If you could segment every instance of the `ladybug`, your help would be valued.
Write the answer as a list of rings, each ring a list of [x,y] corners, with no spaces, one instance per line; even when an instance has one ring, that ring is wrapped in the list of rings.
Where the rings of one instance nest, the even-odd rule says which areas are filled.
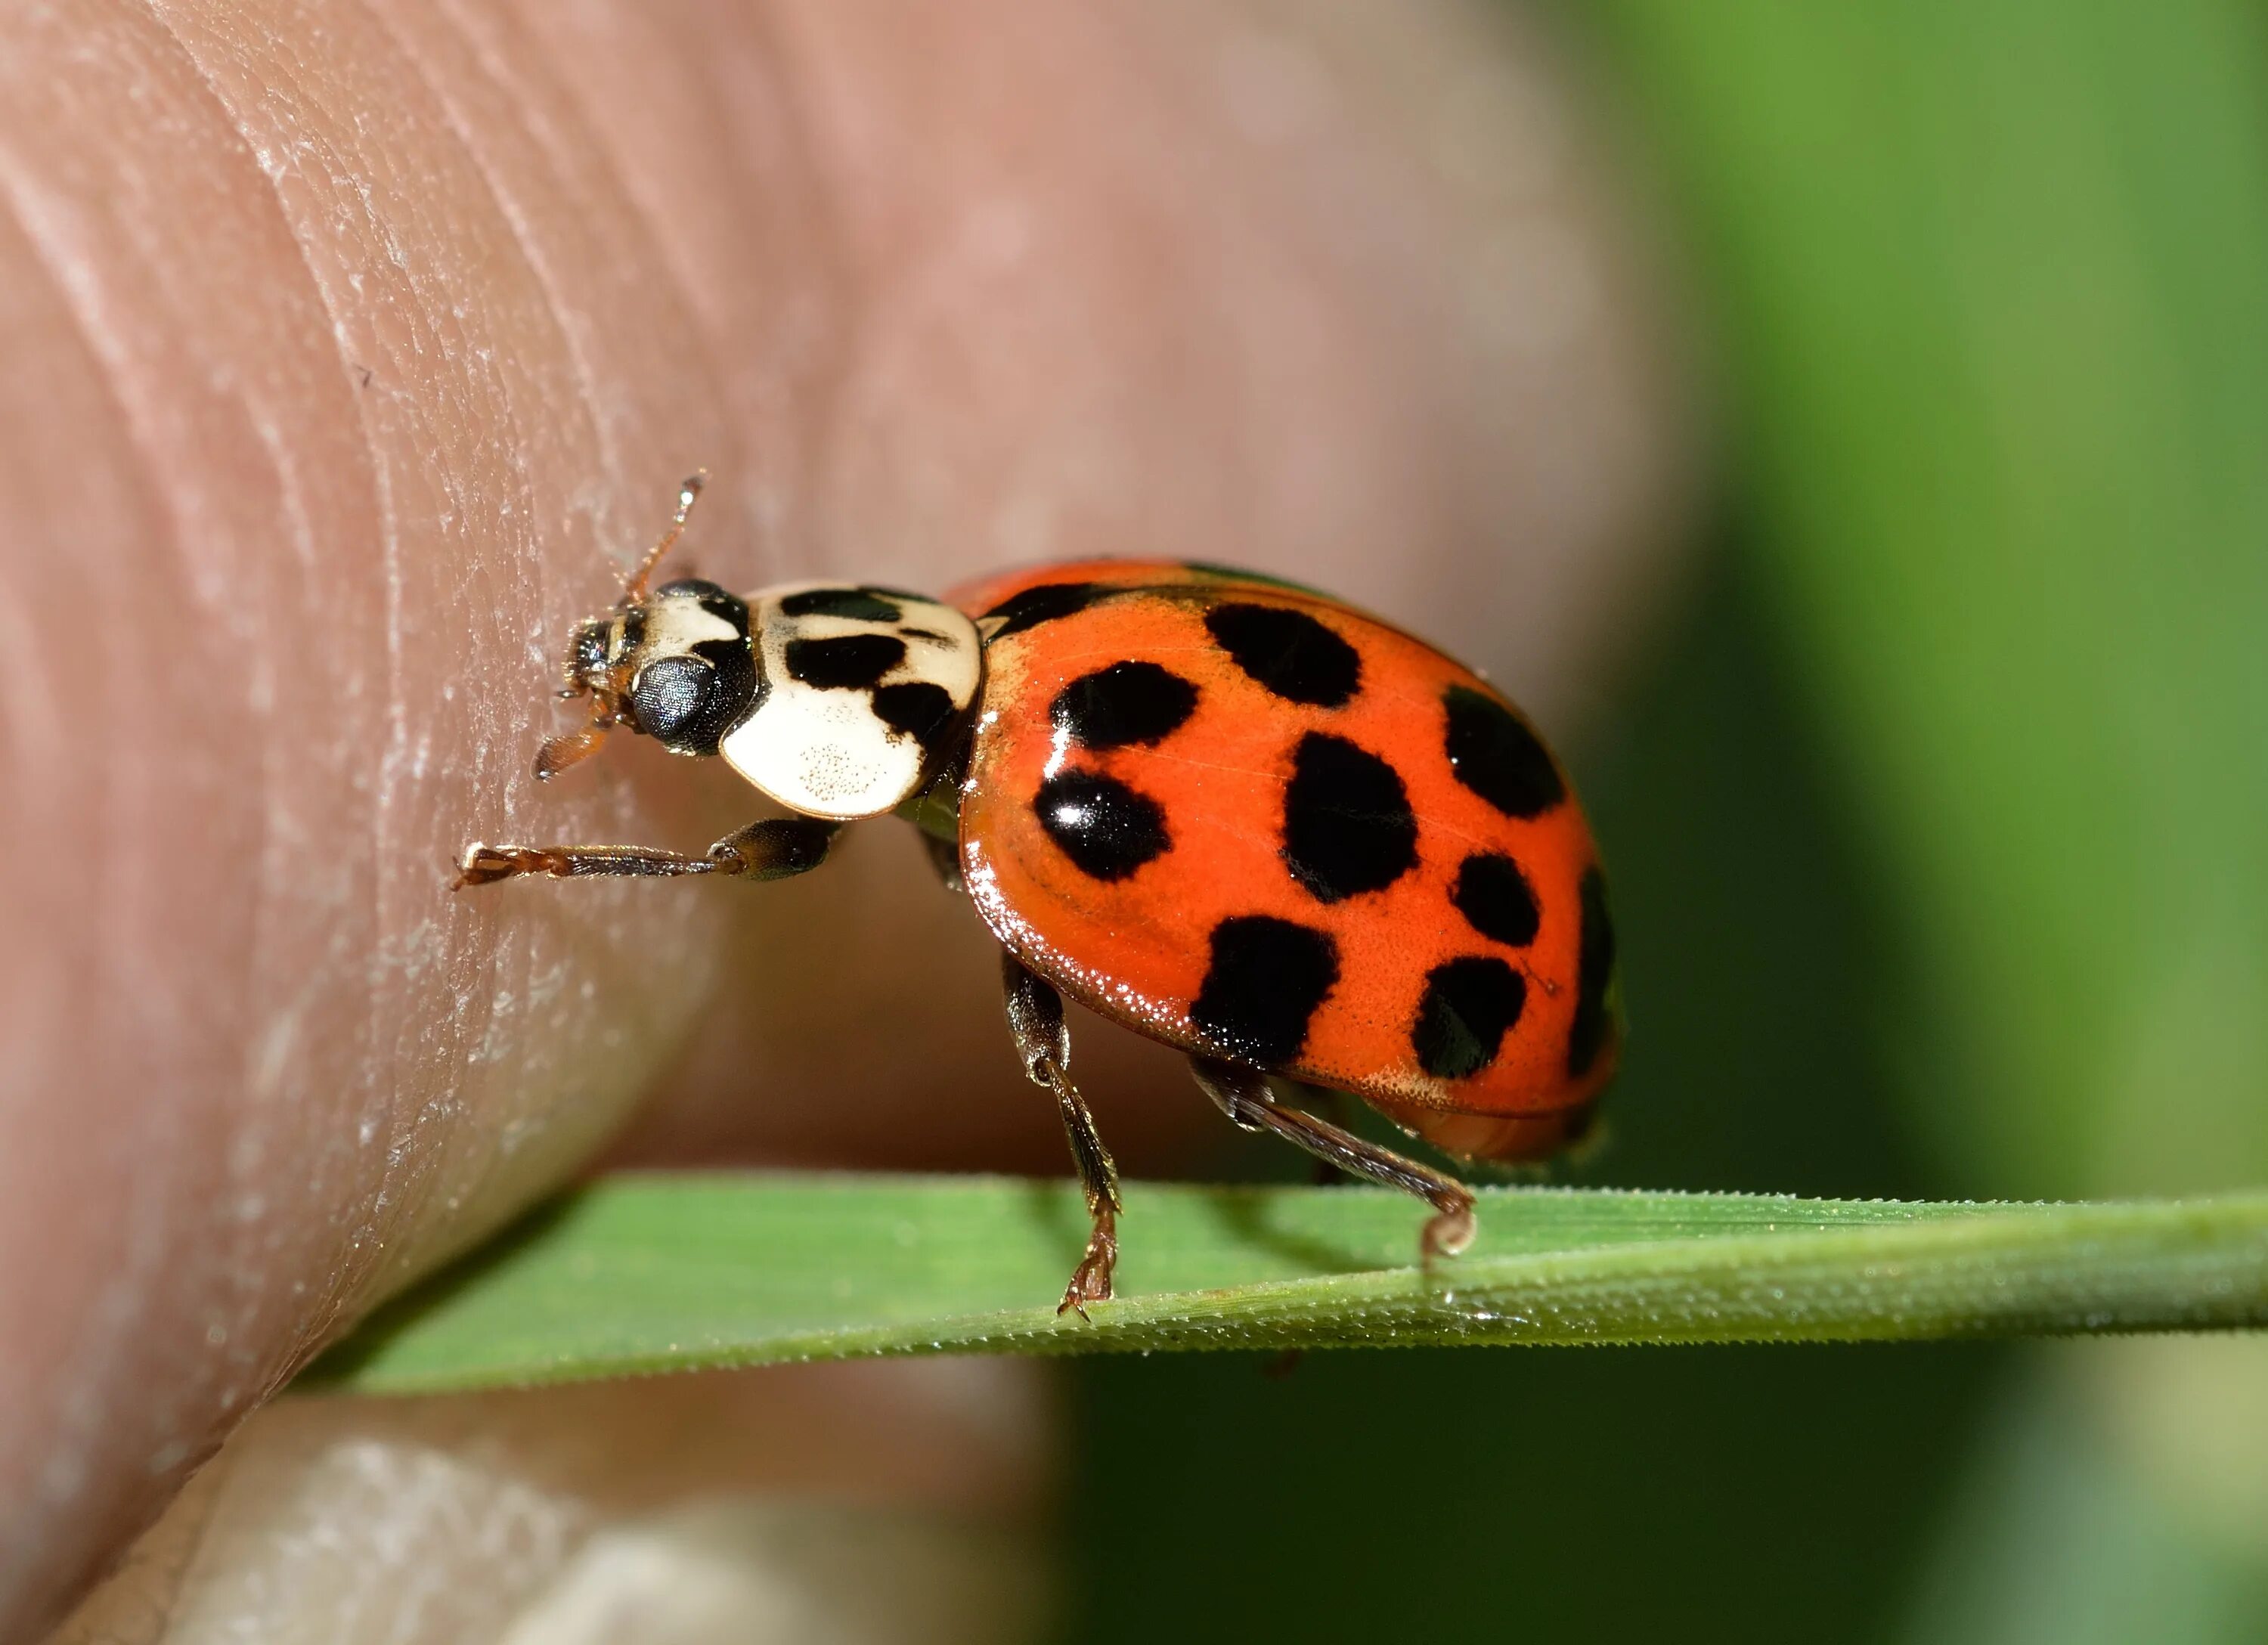
[[[620,725],[686,756],[717,756],[793,815],[755,822],[696,855],[628,846],[469,846],[458,865],[460,888],[527,874],[784,877],[819,867],[844,822],[895,812],[920,829],[946,882],[964,893],[1002,948],[1007,1021],[1028,1078],[1057,1098],[1091,1216],[1091,1235],[1057,1311],[1110,1297],[1121,1203],[1114,1162],[1070,1076],[1063,995],[1189,1055],[1198,1084],[1239,1127],[1272,1132],[1344,1171],[1410,1192],[1432,1206],[1419,1243],[1425,1259],[1462,1251],[1476,1231],[1471,1193],[1459,1181],[1278,1100],[1277,1081],[1348,1091],[1454,1157],[1533,1159],[1579,1136],[1617,1059],[1621,1023],[1614,937],[1592,832],[1563,770],[1524,718],[1484,679],[1410,635],[1301,586],[1207,563],[1097,560],[1015,572],[935,599],[873,585],[801,581],[739,596],[696,578],[647,586],[701,490],[686,482],[674,521],[606,613],[574,631],[562,697],[589,699],[587,724],[543,744],[534,771],[545,780],[589,755]]]

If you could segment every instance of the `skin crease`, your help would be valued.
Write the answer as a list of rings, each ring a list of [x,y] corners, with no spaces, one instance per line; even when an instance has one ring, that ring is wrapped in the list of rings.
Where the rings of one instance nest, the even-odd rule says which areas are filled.
[[[675,567],[737,586],[831,572],[934,589],[1020,559],[1160,551],[1241,562],[1332,587],[1462,652],[1555,726],[1658,557],[1676,421],[1636,285],[1560,93],[1522,39],[1456,7],[801,4],[246,4],[0,2],[0,645],[12,661],[0,741],[0,900],[13,933],[0,974],[0,1640],[37,1636],[261,1399],[375,1298],[478,1238],[607,1147],[650,1086],[665,1089],[618,1156],[1064,1169],[1050,1105],[1016,1080],[988,941],[895,828],[860,830],[823,874],[781,886],[522,885],[452,898],[445,867],[468,838],[703,844],[755,814],[729,775],[627,738],[544,789],[528,776],[564,637],[660,526],[678,477],[705,464],[714,481]],[[1108,1137],[1136,1171],[1182,1166],[1219,1125],[1172,1059],[1082,1019],[1077,1059]],[[886,1475],[856,1422],[842,1425],[840,1477]],[[888,1397],[871,1377],[843,1387],[850,1409]]]

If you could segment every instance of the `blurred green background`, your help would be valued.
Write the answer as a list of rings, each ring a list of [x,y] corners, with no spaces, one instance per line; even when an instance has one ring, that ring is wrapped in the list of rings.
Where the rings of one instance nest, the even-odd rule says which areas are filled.
[[[2029,1197],[2167,1192],[2268,1182],[2268,9],[2258,4],[1599,0],[1550,18],[1667,222],[1705,338],[1720,437],[1702,570],[1683,609],[1571,754],[1613,867],[1635,1034],[1604,1149],[1564,1175],[1594,1183],[1872,1195]],[[1278,1378],[1247,1356],[1094,1361],[1078,1367],[1072,1630],[1079,1638],[1721,1637],[1953,1641],[2268,1640],[2268,1340],[1940,1347],[1312,1355]]]

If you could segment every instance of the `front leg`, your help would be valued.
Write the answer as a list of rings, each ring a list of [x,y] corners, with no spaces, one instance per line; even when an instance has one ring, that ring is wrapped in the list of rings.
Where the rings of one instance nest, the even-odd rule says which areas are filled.
[[[484,885],[526,874],[544,874],[557,878],[601,876],[668,877],[714,874],[759,881],[777,880],[808,872],[822,864],[842,823],[820,819],[792,817],[756,822],[714,843],[704,855],[697,857],[646,847],[607,845],[496,846],[475,843],[463,852],[452,889]]]
[[[1116,1223],[1121,1205],[1115,1161],[1099,1137],[1092,1115],[1068,1075],[1069,1044],[1061,998],[1054,988],[1004,950],[1003,970],[1006,1009],[1012,1033],[1029,1079],[1055,1094],[1085,1195],[1091,1223],[1089,1240],[1057,1310],[1076,1309],[1086,1320],[1087,1302],[1110,1299],[1117,1250]]]

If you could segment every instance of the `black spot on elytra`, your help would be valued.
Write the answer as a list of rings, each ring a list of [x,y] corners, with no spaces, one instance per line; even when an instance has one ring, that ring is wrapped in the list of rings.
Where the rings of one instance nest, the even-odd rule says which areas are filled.
[[[1553,761],[1537,736],[1519,717],[1491,697],[1466,687],[1452,685],[1443,696],[1447,715],[1446,751],[1457,780],[1507,816],[1528,819],[1553,808],[1565,798],[1565,790]]]
[[[864,689],[874,686],[882,675],[902,661],[907,652],[903,641],[892,635],[859,634],[825,638],[790,640],[785,648],[785,662],[790,676],[803,683],[822,689]]]
[[[986,619],[1005,618],[1002,624],[990,637],[995,641],[1082,610],[1109,591],[1105,586],[1089,583],[1046,584],[1024,589],[984,614]]]
[[[1540,911],[1532,889],[1513,859],[1498,853],[1478,852],[1467,857],[1461,865],[1452,894],[1453,902],[1474,929],[1485,937],[1516,948],[1533,942],[1539,929]]]
[[[925,756],[934,756],[939,740],[952,723],[956,709],[948,690],[932,682],[916,682],[878,687],[871,693],[875,715],[894,730],[914,736],[924,749]]]
[[[1327,734],[1309,733],[1295,747],[1285,801],[1281,855],[1292,876],[1320,901],[1329,904],[1388,887],[1415,866],[1418,828],[1401,778],[1385,760],[1350,741]]]
[[[1056,695],[1049,710],[1053,726],[1088,749],[1099,751],[1159,742],[1184,723],[1195,711],[1199,693],[1193,684],[1152,661],[1121,661],[1072,680]]]
[[[1588,1073],[1607,1043],[1613,1025],[1609,1002],[1616,969],[1616,941],[1602,873],[1594,867],[1585,874],[1580,887],[1580,918],[1577,999],[1569,1039],[1567,1066],[1570,1077],[1580,1078]]]
[[[1286,700],[1323,707],[1343,706],[1360,688],[1361,658],[1353,646],[1315,617],[1292,608],[1234,602],[1213,607],[1203,619],[1209,632],[1243,672],[1271,693]]]
[[[892,623],[902,619],[902,607],[871,588],[830,586],[810,589],[784,597],[779,603],[782,615],[792,618],[819,616]]]
[[[1505,1034],[1517,1022],[1525,1002],[1525,980],[1500,958],[1475,956],[1451,960],[1429,971],[1410,1039],[1420,1066],[1428,1074],[1445,1079],[1465,1079],[1485,1069],[1497,1057]]]
[[[1161,806],[1118,779],[1095,772],[1066,770],[1042,783],[1032,805],[1043,830],[1084,874],[1108,882],[1124,879],[1168,850],[1171,843]]]
[[[1294,1060],[1305,1042],[1310,1020],[1336,984],[1339,974],[1338,948],[1329,933],[1269,916],[1240,916],[1221,920],[1210,933],[1210,960],[1204,980],[1190,1008],[1191,1022],[1226,1054],[1265,1067]]]

